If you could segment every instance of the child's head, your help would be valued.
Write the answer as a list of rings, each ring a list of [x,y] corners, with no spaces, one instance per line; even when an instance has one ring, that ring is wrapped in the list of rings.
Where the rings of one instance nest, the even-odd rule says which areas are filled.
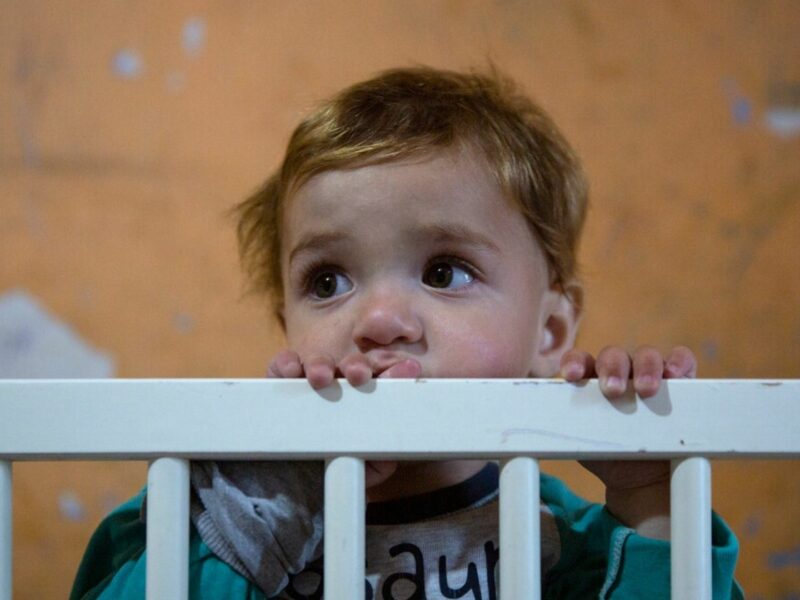
[[[577,245],[586,210],[586,185],[579,163],[549,118],[496,73],[488,76],[417,68],[391,71],[347,89],[320,107],[293,132],[282,167],[250,198],[239,206],[239,229],[241,254],[258,290],[270,293],[285,323],[290,346],[328,354],[338,361],[348,352],[392,348],[402,342],[418,356],[431,342],[433,320],[443,328],[441,342],[463,349],[472,337],[488,354],[486,334],[493,331],[508,336],[525,327],[534,338],[504,341],[517,354],[559,355],[573,342],[580,292],[576,272]],[[501,353],[510,363],[501,373],[449,368],[424,369],[427,376],[523,376],[519,366],[525,362],[536,375],[552,374],[552,359],[536,368],[527,356],[521,362]],[[395,333],[364,333],[365,323],[384,320],[400,327]],[[387,305],[368,317],[373,299]],[[341,340],[321,339],[323,329]],[[333,323],[350,329],[332,333]],[[416,309],[433,311],[412,318]],[[415,281],[421,291],[410,291]]]

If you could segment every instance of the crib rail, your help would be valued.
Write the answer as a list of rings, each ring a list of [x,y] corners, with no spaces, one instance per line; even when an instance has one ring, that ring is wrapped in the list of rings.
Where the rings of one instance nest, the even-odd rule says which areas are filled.
[[[503,600],[539,599],[538,459],[672,459],[672,598],[710,598],[710,458],[800,458],[800,380],[677,380],[666,382],[657,396],[643,401],[632,394],[613,402],[603,399],[595,380],[576,385],[554,380],[464,380],[376,381],[356,389],[341,381],[317,393],[300,380],[186,380],[0,380],[0,600],[11,599],[11,462],[25,460],[149,460],[147,598],[188,598],[188,459],[326,459],[325,597],[329,600],[352,600],[364,594],[364,459],[502,458],[500,489],[500,584]]]

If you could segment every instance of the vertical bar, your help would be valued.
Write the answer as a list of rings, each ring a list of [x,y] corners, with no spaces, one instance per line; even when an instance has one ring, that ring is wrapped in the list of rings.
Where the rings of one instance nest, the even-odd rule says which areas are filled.
[[[0,600],[11,600],[12,596],[12,488],[12,465],[11,461],[0,460]]]
[[[540,500],[539,469],[538,460],[527,457],[517,457],[504,462],[501,468],[499,485],[500,553],[500,592],[502,600],[539,600],[541,595],[540,522]]]
[[[671,491],[671,587],[673,599],[691,598],[698,600],[712,600],[711,559],[711,470],[709,461],[701,457],[693,457],[685,459],[672,460]]]
[[[324,596],[325,600],[357,600],[365,596],[365,491],[364,460],[350,457],[337,457],[328,462],[325,469],[324,508]]]
[[[151,463],[148,472],[147,511],[146,536],[147,542],[146,577],[146,599],[151,600],[155,599],[188,600],[189,500],[189,460],[170,458],[159,458]]]

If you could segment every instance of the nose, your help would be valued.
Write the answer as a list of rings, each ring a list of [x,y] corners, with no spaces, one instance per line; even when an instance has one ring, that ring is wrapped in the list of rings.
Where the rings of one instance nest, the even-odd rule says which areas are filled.
[[[413,301],[409,292],[387,287],[367,293],[362,299],[362,303],[353,328],[353,338],[360,351],[364,352],[375,347],[386,346],[396,343],[413,343],[421,340],[423,333],[422,322],[413,307]]]

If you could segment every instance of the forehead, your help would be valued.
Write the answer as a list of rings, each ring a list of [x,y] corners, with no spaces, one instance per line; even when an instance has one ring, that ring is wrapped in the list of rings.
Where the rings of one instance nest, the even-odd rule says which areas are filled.
[[[514,203],[507,199],[481,155],[471,150],[455,149],[355,168],[325,171],[305,182],[288,200],[284,215],[284,240],[288,242],[301,232],[310,228],[351,229],[368,222],[377,227],[396,226],[445,220],[457,224],[480,226],[486,234],[502,236],[512,222],[527,228],[523,217]]]

